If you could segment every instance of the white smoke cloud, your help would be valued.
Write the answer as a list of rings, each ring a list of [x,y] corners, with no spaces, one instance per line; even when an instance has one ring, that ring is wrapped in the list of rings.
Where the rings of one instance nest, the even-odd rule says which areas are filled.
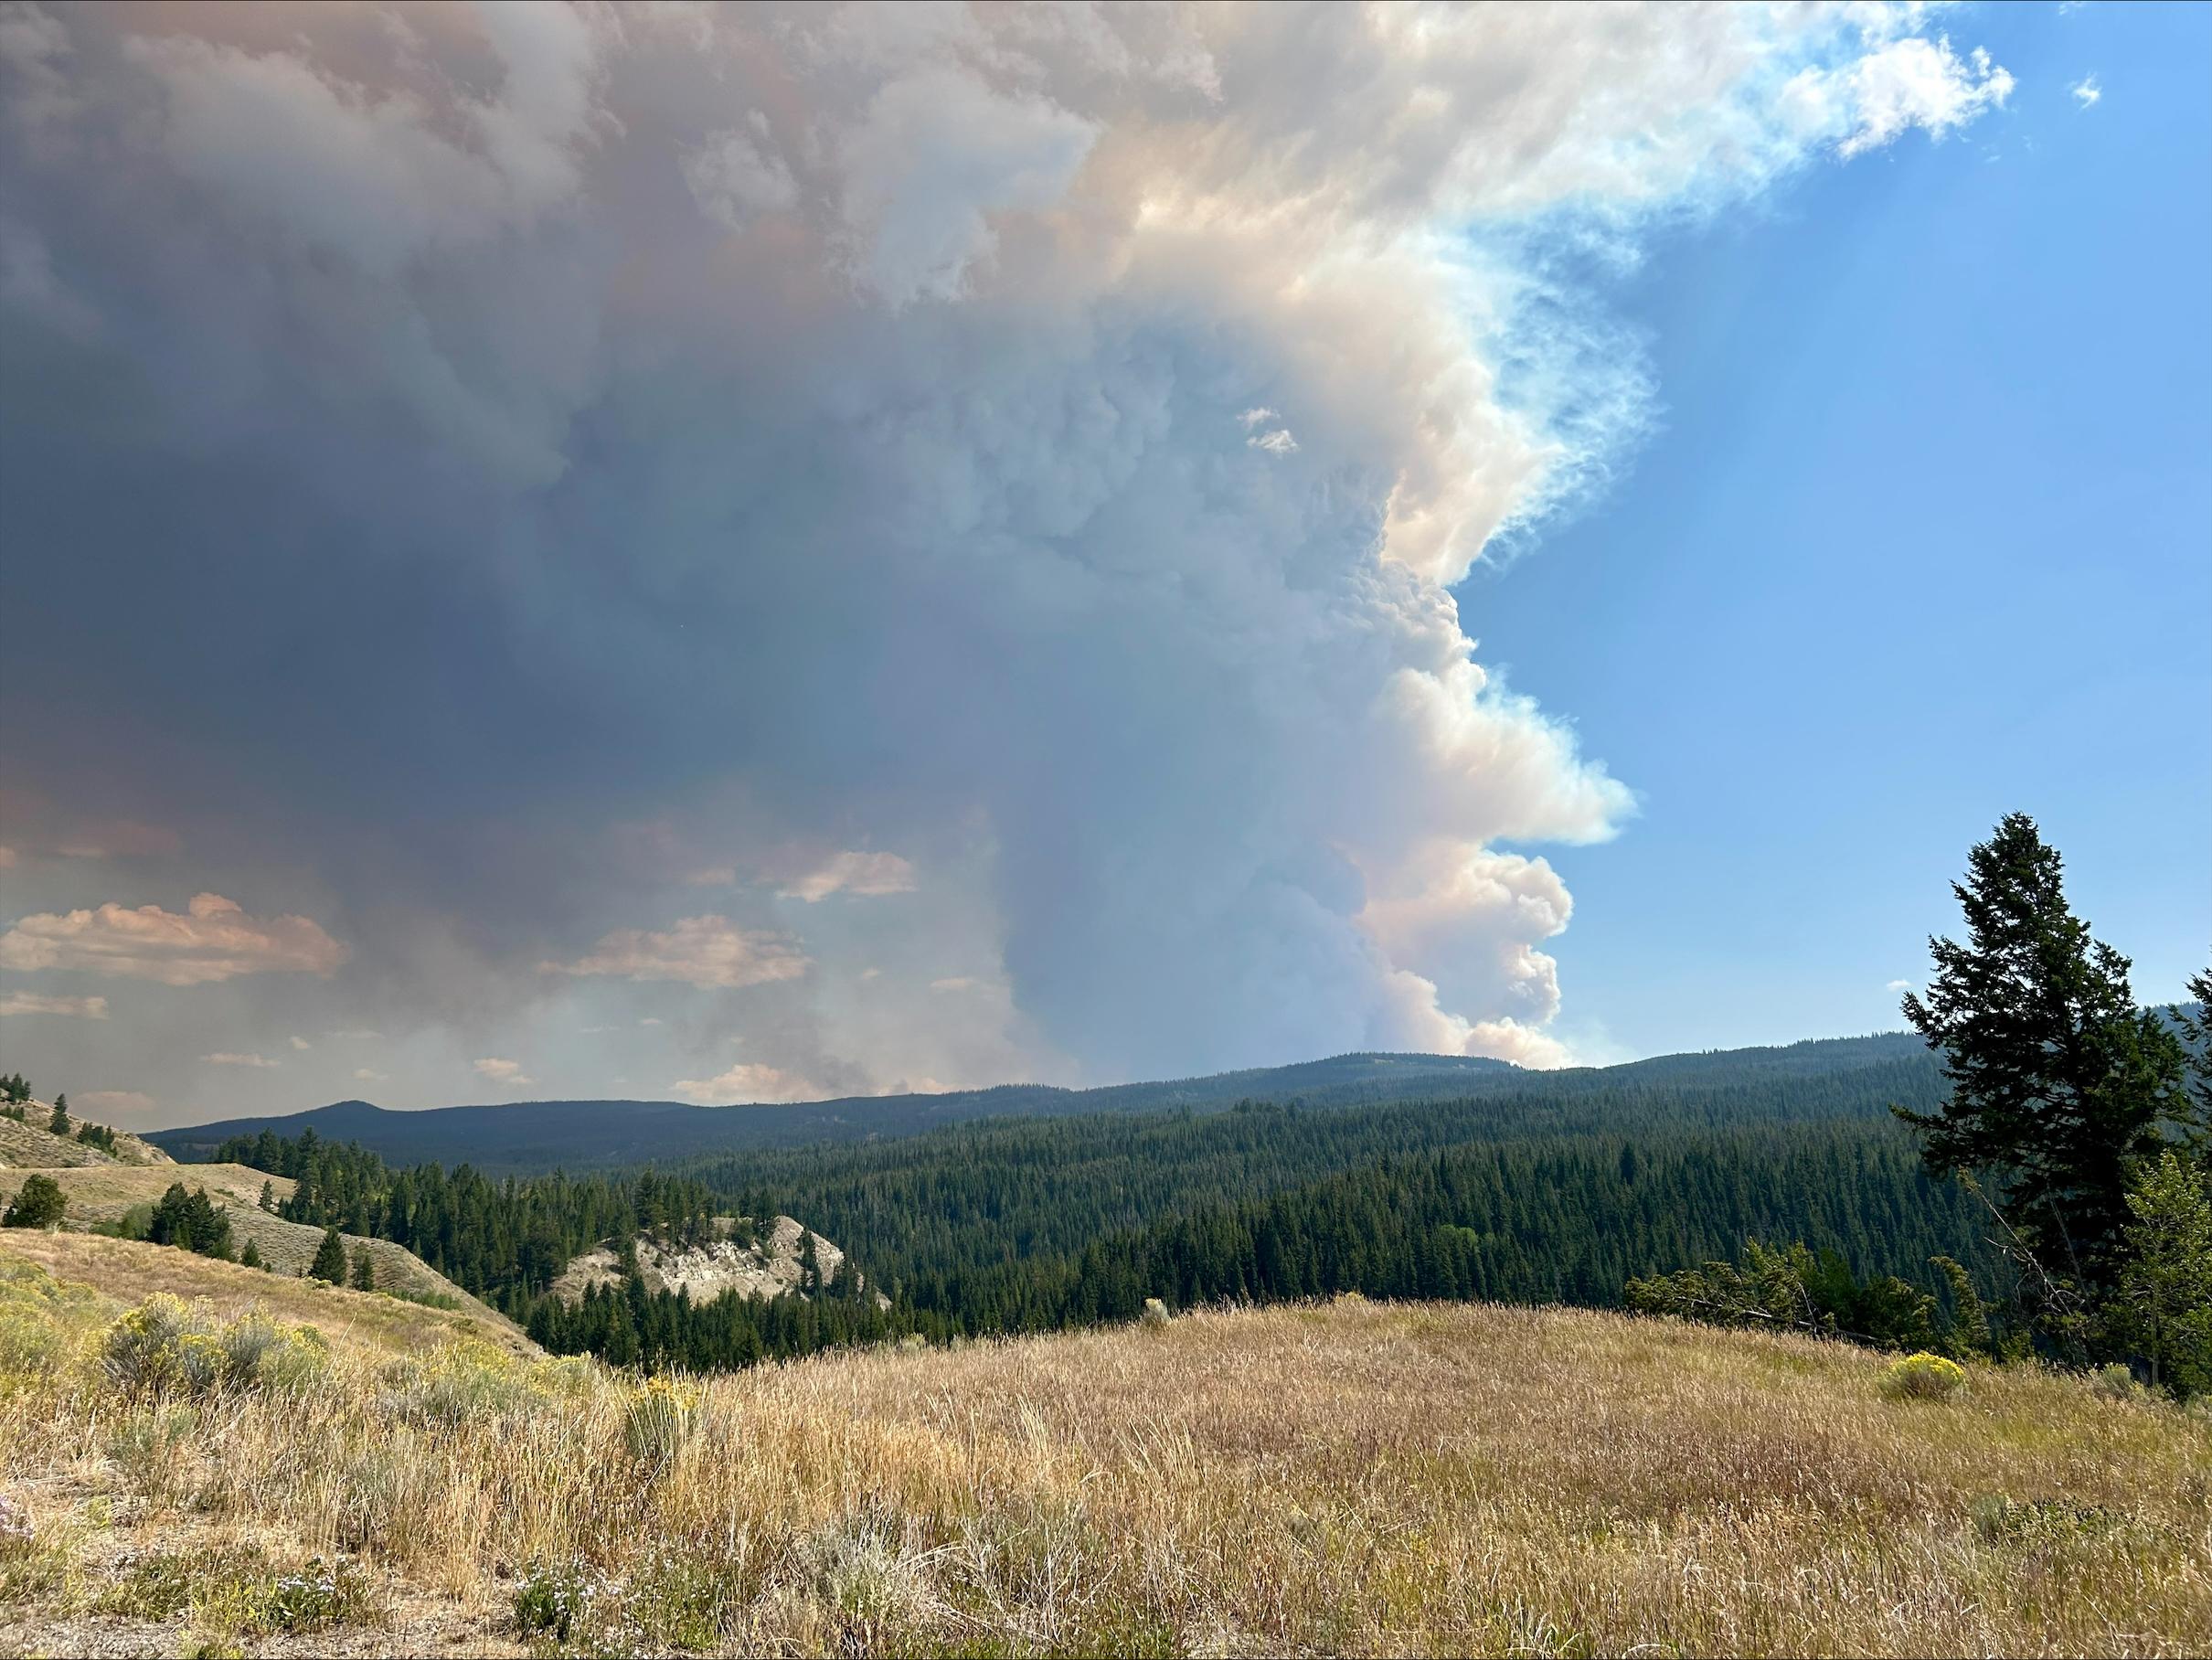
[[[760,1063],[736,1064],[712,1079],[678,1080],[667,1087],[675,1098],[704,1105],[774,1103],[823,1099],[829,1091],[803,1076]]]
[[[229,832],[340,890],[369,1018],[475,1022],[488,1048],[551,996],[619,995],[618,980],[685,984],[695,1060],[741,1024],[761,1060],[671,1086],[694,1099],[781,1099],[784,1090],[1183,1072],[1378,1045],[1560,1060],[1551,940],[1572,912],[1557,872],[1508,845],[1603,841],[1633,802],[1558,721],[1484,674],[1450,585],[1595,482],[1645,418],[1642,367],[1547,284],[1539,251],[1564,227],[1632,249],[1647,221],[1721,210],[1818,157],[1953,130],[2005,102],[2012,78],[1888,7],[568,8],[508,5],[368,16],[343,8],[37,12],[0,34],[9,119],[39,135],[0,160],[10,215],[83,319],[0,294],[0,318],[34,376],[0,377],[6,431],[99,453],[106,495],[38,500],[70,519],[137,503],[207,532],[194,593],[133,612],[134,583],[108,584],[111,674],[260,768],[288,809]],[[208,675],[174,611],[250,596],[264,630],[312,638],[335,671],[266,686]],[[235,485],[162,507],[176,483],[144,458],[179,452]],[[0,941],[0,966],[59,967],[60,941],[25,923]],[[809,905],[803,941],[782,931],[776,899],[897,892],[898,906]],[[72,545],[77,569],[123,572],[152,537]],[[737,889],[723,916],[680,916],[686,879]],[[622,823],[666,827],[652,859],[609,858]],[[781,869],[756,848],[884,846]]]

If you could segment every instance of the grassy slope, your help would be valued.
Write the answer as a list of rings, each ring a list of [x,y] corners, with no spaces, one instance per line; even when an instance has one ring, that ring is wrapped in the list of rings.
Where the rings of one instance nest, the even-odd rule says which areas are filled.
[[[159,1293],[206,1300],[215,1313],[229,1320],[258,1307],[274,1318],[316,1325],[343,1346],[366,1346],[399,1355],[457,1338],[473,1338],[526,1353],[537,1352],[513,1325],[492,1311],[444,1310],[213,1261],[174,1248],[87,1234],[19,1229],[0,1231],[0,1256],[32,1262],[58,1280],[87,1284],[126,1306]]]
[[[156,1202],[171,1183],[181,1181],[189,1189],[202,1186],[231,1218],[234,1250],[241,1252],[250,1238],[273,1277],[297,1278],[312,1264],[324,1230],[283,1220],[259,1208],[262,1183],[271,1183],[278,1198],[289,1197],[293,1182],[240,1165],[163,1165],[141,1167],[109,1165],[42,1170],[62,1187],[68,1205],[64,1225],[71,1229],[119,1219],[134,1206]],[[472,1318],[497,1329],[510,1345],[526,1343],[514,1324],[441,1275],[403,1247],[390,1241],[345,1235],[348,1257],[366,1245],[375,1261],[378,1286],[388,1291],[453,1298]],[[0,1206],[11,1199],[31,1170],[0,1170]]]
[[[26,1104],[27,1120],[19,1123],[11,1118],[0,1118],[0,1168],[107,1165],[115,1164],[173,1165],[169,1154],[126,1132],[118,1132],[116,1155],[80,1143],[72,1137],[55,1136],[48,1127],[52,1112],[48,1104],[34,1101]]]
[[[68,1370],[16,1378],[20,1408],[0,1415],[0,1491],[28,1504],[46,1544],[0,1610],[0,1645],[112,1641],[125,1616],[93,1612],[131,1551],[182,1537],[209,1564],[245,1539],[281,1558],[356,1548],[388,1599],[388,1623],[324,1633],[323,1650],[490,1652],[511,1643],[512,1574],[531,1562],[570,1563],[602,1590],[575,1643],[649,1650],[681,1643],[739,1652],[1252,1652],[1820,1654],[2205,1653],[2212,1646],[2212,1423],[2032,1369],[1978,1373],[1961,1401],[1893,1404],[1879,1396],[1880,1357],[1791,1337],[1713,1332],[1586,1312],[1352,1304],[1186,1317],[1170,1325],[934,1351],[827,1356],[702,1385],[666,1463],[636,1459],[623,1428],[636,1389],[594,1365],[542,1362],[513,1371],[516,1393],[453,1427],[420,1427],[394,1407],[387,1359],[348,1352],[325,1387],[303,1398],[250,1398],[201,1411],[150,1464],[126,1410]],[[127,1628],[133,1645],[165,1654],[225,1618],[211,1593],[195,1612]]]

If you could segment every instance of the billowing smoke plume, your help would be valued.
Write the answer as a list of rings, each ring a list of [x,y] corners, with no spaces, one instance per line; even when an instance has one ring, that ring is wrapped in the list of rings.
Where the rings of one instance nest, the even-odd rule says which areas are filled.
[[[763,1092],[1168,1073],[1384,1046],[1558,1060],[1552,938],[1571,911],[1558,875],[1522,847],[1613,835],[1632,799],[1557,721],[1485,679],[1450,588],[1486,549],[1588,484],[1641,418],[1640,368],[1569,327],[1532,250],[1569,234],[1628,250],[1654,218],[1724,209],[1807,159],[1960,124],[2006,96],[2009,77],[1886,12],[1731,7],[809,8],[476,6],[20,7],[0,20],[0,406],[8,453],[9,771],[33,819],[127,816],[183,838],[140,860],[67,861],[25,830],[9,878],[27,942],[105,905],[177,908],[205,888],[333,941],[313,974],[123,1000],[94,965],[37,982],[44,996],[103,993],[114,1082],[154,1090],[156,1048],[228,1019],[227,1050],[280,1049],[293,1025],[423,1032],[552,1089],[614,1087],[590,1047],[548,1058],[553,1026],[667,1019],[667,1053],[631,1092]],[[425,1101],[467,1092],[431,1075],[429,1045],[410,1081]],[[295,1038],[283,1087],[313,1093],[307,1039]]]

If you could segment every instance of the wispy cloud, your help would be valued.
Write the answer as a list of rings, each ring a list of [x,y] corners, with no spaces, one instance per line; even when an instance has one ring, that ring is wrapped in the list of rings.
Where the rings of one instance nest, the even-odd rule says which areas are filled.
[[[216,1052],[204,1055],[199,1059],[205,1063],[223,1066],[266,1069],[279,1068],[281,1062],[257,1053],[244,1052]]]
[[[665,931],[618,930],[603,936],[590,952],[570,963],[542,962],[540,971],[579,976],[611,976],[642,982],[672,981],[703,988],[734,988],[798,978],[812,965],[795,940],[779,932],[744,929],[718,914],[682,919]]]
[[[105,997],[97,995],[76,996],[42,995],[26,992],[0,993],[0,1016],[39,1015],[68,1016],[101,1020],[108,1018],[108,1005]]]
[[[2097,75],[2093,72],[2069,86],[2068,91],[2082,110],[2088,110],[2100,101],[2103,92]]]
[[[503,1058],[481,1058],[472,1061],[473,1069],[479,1077],[504,1087],[528,1087],[537,1080],[525,1074],[520,1061]]]
[[[780,896],[814,903],[840,891],[861,896],[892,895],[912,891],[916,883],[913,867],[908,860],[892,853],[842,851],[780,887]]]

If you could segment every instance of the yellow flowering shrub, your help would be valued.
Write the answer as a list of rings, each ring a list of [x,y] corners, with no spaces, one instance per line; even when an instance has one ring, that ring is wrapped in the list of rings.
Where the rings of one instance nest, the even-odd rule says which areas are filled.
[[[1923,1351],[1903,1357],[1886,1368],[1880,1388],[1886,1396],[1894,1399],[1947,1399],[1963,1390],[1967,1380],[1963,1368],[1948,1358]]]

